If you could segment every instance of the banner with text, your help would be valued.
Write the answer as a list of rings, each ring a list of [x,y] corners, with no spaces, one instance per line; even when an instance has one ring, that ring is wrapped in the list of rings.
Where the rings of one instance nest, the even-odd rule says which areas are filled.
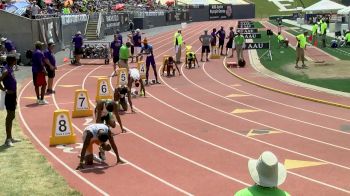
[[[242,33],[258,33],[258,29],[254,28],[255,29],[249,29],[237,28],[237,30],[235,31]]]
[[[209,7],[209,20],[216,20],[227,19],[231,19],[233,18],[232,9],[232,5],[228,4],[210,4]]]
[[[267,42],[265,43],[245,43],[245,49],[269,49],[270,47],[269,43]]]
[[[129,17],[127,13],[109,13],[104,15],[105,34],[107,35],[111,35],[116,33],[117,29],[118,30],[121,32],[125,31],[128,29],[129,25]]]

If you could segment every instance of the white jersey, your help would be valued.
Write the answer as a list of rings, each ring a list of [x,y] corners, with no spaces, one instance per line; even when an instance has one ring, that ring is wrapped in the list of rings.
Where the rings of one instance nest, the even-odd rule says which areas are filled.
[[[104,132],[108,133],[109,129],[107,125],[100,123],[102,124],[92,124],[88,126],[84,129],[83,137],[83,141],[85,141],[86,136],[87,132],[89,132],[93,134],[93,138],[91,138],[96,140],[98,139],[97,136],[98,131],[101,130]]]
[[[140,79],[140,75],[139,70],[135,68],[131,68],[130,70],[129,68],[130,77],[134,80],[139,80]]]

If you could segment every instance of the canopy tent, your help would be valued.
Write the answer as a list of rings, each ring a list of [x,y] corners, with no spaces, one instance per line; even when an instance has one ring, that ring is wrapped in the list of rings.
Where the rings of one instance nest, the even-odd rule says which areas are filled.
[[[348,7],[346,7],[340,10],[338,10],[337,14],[342,15],[346,15],[350,14],[350,6]]]
[[[330,0],[322,0],[304,9],[303,12],[310,13],[336,13],[337,11],[342,9],[346,7],[346,6],[339,4]]]

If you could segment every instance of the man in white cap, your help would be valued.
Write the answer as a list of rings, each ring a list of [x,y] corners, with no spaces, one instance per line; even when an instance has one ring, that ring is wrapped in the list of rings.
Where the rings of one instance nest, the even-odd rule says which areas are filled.
[[[290,196],[289,193],[278,188],[277,187],[283,184],[286,178],[287,174],[286,170],[283,164],[279,163],[276,156],[270,151],[266,151],[261,154],[258,160],[249,160],[248,165],[249,172],[253,180],[256,184],[250,187],[241,190],[236,193],[235,196]]]

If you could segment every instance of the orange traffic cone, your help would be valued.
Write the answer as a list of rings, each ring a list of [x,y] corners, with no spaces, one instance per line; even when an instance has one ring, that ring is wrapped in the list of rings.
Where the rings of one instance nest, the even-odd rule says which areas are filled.
[[[68,62],[69,60],[69,58],[65,57],[63,60],[63,62]]]
[[[318,42],[319,41],[315,40],[314,45],[316,48],[318,46]]]

